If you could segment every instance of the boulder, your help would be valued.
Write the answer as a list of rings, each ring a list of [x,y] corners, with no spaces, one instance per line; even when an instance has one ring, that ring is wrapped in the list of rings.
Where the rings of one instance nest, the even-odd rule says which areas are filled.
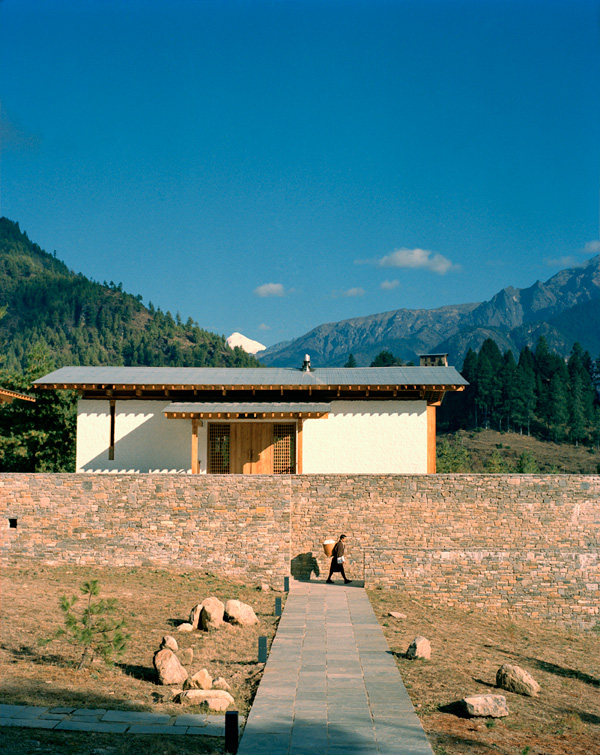
[[[174,637],[169,635],[165,635],[162,639],[160,647],[161,649],[166,647],[174,652],[178,652],[178,646],[177,642]]]
[[[184,689],[209,690],[213,688],[213,682],[212,678],[206,669],[203,669],[187,679],[184,685]]]
[[[410,659],[430,659],[431,655],[431,649],[430,642],[425,637],[419,636],[413,640],[406,653],[406,657]]]
[[[406,619],[407,617],[408,616],[402,613],[393,611],[389,611],[387,616],[389,616],[396,619]]]
[[[495,718],[508,716],[509,712],[505,697],[501,695],[477,695],[464,698],[461,702],[464,707],[465,711],[469,716],[480,717],[490,717]]]
[[[204,604],[204,601],[193,607],[189,616],[189,622],[193,629],[198,629],[199,625],[201,612]]]
[[[263,592],[270,592],[271,590],[271,588],[269,584],[265,583],[261,583],[260,587],[259,589]]]
[[[180,662],[184,666],[189,667],[193,660],[194,652],[192,648],[188,648],[176,654]]]
[[[497,687],[519,694],[529,696],[538,696],[541,687],[533,677],[526,671],[520,667],[508,664],[504,664],[498,670],[496,676],[496,683]]]
[[[200,615],[200,620],[199,627],[206,631],[218,629],[223,623],[224,612],[225,608],[223,603],[215,597],[208,597],[202,604],[202,609]]]
[[[177,626],[177,631],[182,632],[191,632],[194,628],[192,624],[187,622],[183,622]]]
[[[225,711],[234,701],[233,697],[226,691],[222,690],[187,690],[178,695],[178,701],[183,704],[206,705],[210,710],[217,711]]]
[[[213,689],[229,691],[232,690],[230,686],[224,678],[218,676],[213,682],[212,687]]]
[[[188,674],[186,670],[181,664],[176,655],[168,648],[162,648],[154,655],[153,662],[155,668],[158,674],[159,684],[165,685],[182,684],[187,678]]]
[[[228,600],[225,609],[225,618],[231,623],[246,626],[256,624],[258,620],[252,607],[238,600]]]

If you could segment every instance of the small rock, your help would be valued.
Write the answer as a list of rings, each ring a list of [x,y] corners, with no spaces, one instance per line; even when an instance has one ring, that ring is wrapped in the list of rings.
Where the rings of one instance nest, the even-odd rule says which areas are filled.
[[[425,637],[419,636],[413,640],[406,653],[406,657],[410,659],[430,659],[431,655],[431,649],[430,642]]]
[[[213,682],[212,687],[213,689],[229,691],[232,690],[230,686],[224,678],[218,676]]]
[[[187,678],[188,674],[185,668],[181,664],[175,654],[169,648],[163,648],[154,654],[153,663],[158,675],[160,684],[165,685],[182,684]]]
[[[178,695],[183,691],[181,688],[172,687],[166,689],[157,691],[152,694],[153,699],[157,702],[171,702]]]
[[[504,664],[498,670],[496,676],[496,683],[497,687],[519,694],[529,696],[538,696],[541,687],[533,677],[526,671],[520,667],[508,664]]]
[[[182,623],[177,626],[177,631],[182,632],[189,632],[193,631],[193,627],[194,628],[192,624],[187,622]]]
[[[223,603],[215,597],[208,597],[202,604],[199,627],[206,631],[217,629],[223,624],[223,620],[225,607]]]
[[[185,690],[178,697],[178,701],[183,704],[206,705],[210,710],[217,711],[225,711],[234,701],[233,697],[226,691],[222,690]]]
[[[407,617],[408,616],[402,613],[393,611],[389,611],[387,615],[396,619],[406,619]]]
[[[501,695],[477,695],[464,698],[461,702],[467,714],[471,716],[488,717],[496,718],[508,716],[509,712],[505,697]]]
[[[184,689],[209,690],[213,688],[213,682],[212,678],[206,669],[203,669],[187,679],[184,685]]]
[[[180,663],[184,666],[190,666],[193,660],[194,652],[192,648],[188,648],[177,654]]]
[[[204,603],[204,601],[193,607],[189,616],[189,622],[194,630],[199,628],[200,617]]]
[[[231,623],[246,626],[256,624],[258,620],[252,607],[238,600],[228,600],[226,605],[225,612],[226,619]]]
[[[178,652],[178,646],[177,642],[174,637],[169,635],[165,635],[162,639],[160,647],[161,649],[166,647],[174,652]]]
[[[271,589],[270,585],[266,583],[262,583],[259,589],[263,592],[269,592],[272,590]]]

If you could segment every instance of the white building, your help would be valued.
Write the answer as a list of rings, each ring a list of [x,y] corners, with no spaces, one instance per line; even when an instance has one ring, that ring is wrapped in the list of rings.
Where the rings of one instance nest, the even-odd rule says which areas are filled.
[[[64,367],[34,382],[38,388],[78,390],[77,472],[253,474],[334,473],[435,473],[435,412],[446,391],[462,390],[467,383],[452,366],[310,369],[307,363],[303,369],[271,368]]]

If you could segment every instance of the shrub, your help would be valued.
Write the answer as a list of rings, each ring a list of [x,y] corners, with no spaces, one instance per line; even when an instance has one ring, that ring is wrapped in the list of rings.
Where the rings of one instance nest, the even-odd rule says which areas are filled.
[[[64,595],[60,597],[60,608],[64,615],[64,628],[59,628],[51,638],[40,641],[45,644],[63,636],[71,644],[83,647],[82,655],[77,668],[81,669],[87,662],[91,662],[96,657],[100,657],[106,664],[112,664],[114,656],[121,656],[131,635],[124,633],[125,620],[114,616],[118,608],[116,599],[99,599],[94,602],[93,598],[99,595],[100,588],[97,580],[91,580],[83,583],[80,589],[83,595],[87,597],[86,604],[78,614],[73,609],[78,600],[78,596],[68,597]]]

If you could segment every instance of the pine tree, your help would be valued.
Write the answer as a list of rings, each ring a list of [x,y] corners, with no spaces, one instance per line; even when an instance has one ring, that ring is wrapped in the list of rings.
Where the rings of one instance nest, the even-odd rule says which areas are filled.
[[[546,409],[546,419],[549,431],[553,436],[555,442],[561,441],[564,436],[565,427],[569,419],[566,388],[567,383],[560,371],[556,371],[550,380]]]
[[[344,365],[345,368],[355,368],[357,365],[356,360],[353,354],[351,352],[348,357],[347,361]]]
[[[570,380],[568,398],[569,436],[574,442],[577,447],[585,432],[585,420],[582,381],[579,374],[575,373]]]
[[[517,366],[512,351],[508,350],[503,357],[503,364],[501,374],[501,403],[500,424],[501,422],[501,415],[504,414],[506,421],[506,430],[510,430],[510,425],[516,411],[518,402],[518,394],[519,388],[517,376]]]
[[[373,367],[400,366],[402,365],[402,361],[394,356],[392,352],[388,350],[382,350],[375,358],[372,362],[370,366]]]
[[[535,366],[533,356],[528,347],[524,347],[521,351],[517,368],[516,378],[517,382],[517,388],[515,400],[514,414],[515,420],[519,425],[527,427],[527,435],[531,435],[531,423],[534,418],[535,409],[537,401],[536,388]]]

